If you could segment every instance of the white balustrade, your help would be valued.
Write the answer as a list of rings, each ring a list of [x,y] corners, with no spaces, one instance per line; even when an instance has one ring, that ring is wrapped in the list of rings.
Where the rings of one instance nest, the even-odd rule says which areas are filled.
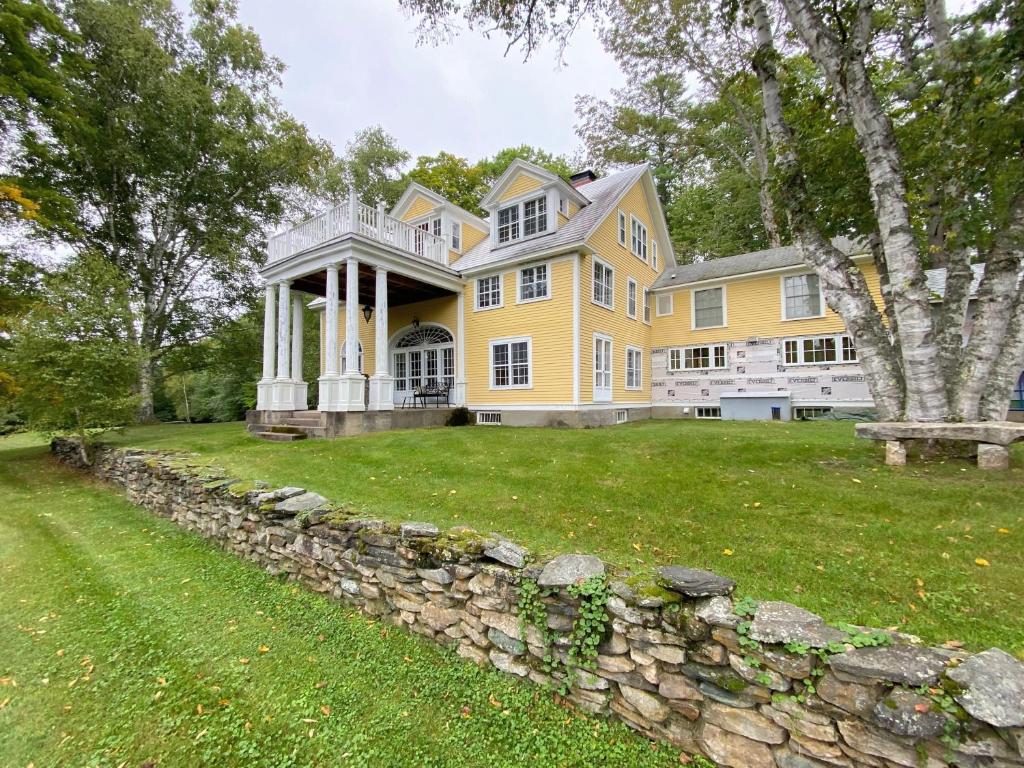
[[[357,203],[356,217],[350,216],[349,205],[347,201],[326,212],[305,221],[288,230],[270,238],[267,246],[268,264],[279,261],[352,232],[354,227],[357,234],[439,264],[447,265],[448,248],[446,239],[390,216],[381,209]]]

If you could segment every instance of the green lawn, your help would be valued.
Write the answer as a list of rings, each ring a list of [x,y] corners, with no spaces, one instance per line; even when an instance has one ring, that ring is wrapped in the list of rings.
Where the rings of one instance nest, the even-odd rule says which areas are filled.
[[[638,568],[669,562],[708,568],[737,579],[743,595],[790,600],[834,620],[903,628],[932,641],[959,640],[975,648],[997,645],[1024,658],[1024,627],[1019,606],[1024,595],[1024,449],[1015,448],[1009,473],[981,473],[967,461],[885,468],[879,446],[854,438],[852,423],[760,423],[676,421],[638,423],[596,430],[515,429],[487,427],[391,432],[339,440],[273,444],[250,438],[241,425],[171,425],[133,429],[113,439],[125,445],[196,451],[245,479],[263,479],[275,484],[302,485],[390,520],[414,519],[504,533],[543,554],[575,550],[596,553],[623,567]]]
[[[0,572],[3,584],[0,617],[0,766],[110,766],[438,766],[609,765],[678,766],[677,753],[637,738],[624,727],[562,709],[538,689],[460,661],[430,643],[362,617],[309,592],[278,581],[166,521],[126,503],[110,490],[54,464],[39,445],[24,439],[0,440]]]

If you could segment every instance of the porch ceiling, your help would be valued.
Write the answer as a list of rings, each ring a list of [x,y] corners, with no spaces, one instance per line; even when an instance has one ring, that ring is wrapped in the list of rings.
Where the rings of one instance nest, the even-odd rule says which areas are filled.
[[[388,303],[391,307],[414,303],[444,296],[455,295],[452,291],[436,286],[393,272],[388,272]],[[326,297],[326,269],[303,276],[293,281],[291,286],[294,290],[321,297]],[[374,268],[360,263],[359,274],[359,303],[375,306],[375,277]],[[346,294],[346,270],[342,268],[339,272],[339,296],[342,302]]]

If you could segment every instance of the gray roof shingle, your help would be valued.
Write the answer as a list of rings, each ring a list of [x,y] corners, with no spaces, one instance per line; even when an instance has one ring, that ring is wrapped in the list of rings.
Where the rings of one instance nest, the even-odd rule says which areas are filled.
[[[780,247],[708,260],[690,264],[666,268],[653,285],[653,289],[675,286],[794,266],[802,265],[804,261],[795,245]],[[867,247],[853,240],[845,237],[833,238],[833,244],[849,256],[865,252]]]
[[[486,266],[490,264],[527,256],[535,252],[544,252],[581,241],[586,237],[591,230],[607,216],[621,196],[646,172],[648,166],[644,164],[628,168],[622,171],[586,184],[581,190],[592,202],[580,210],[564,225],[551,234],[528,240],[492,248],[489,236],[450,266],[457,271],[463,272]]]

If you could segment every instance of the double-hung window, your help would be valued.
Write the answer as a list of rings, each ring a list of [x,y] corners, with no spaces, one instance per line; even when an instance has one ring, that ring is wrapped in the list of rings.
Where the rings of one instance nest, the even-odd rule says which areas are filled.
[[[633,319],[637,319],[638,282],[632,278],[628,278],[627,283],[627,316]]]
[[[512,205],[498,210],[498,243],[506,243],[520,238],[520,226],[519,205]]]
[[[656,301],[656,312],[657,316],[665,316],[673,314],[673,294],[669,293],[670,294],[658,294]]]
[[[725,304],[724,287],[705,289],[696,289],[692,291],[693,305],[693,329],[722,327],[726,325],[725,318]]]
[[[545,194],[522,202],[516,203],[499,209],[497,215],[498,226],[497,231],[497,243],[502,244],[543,233],[548,230],[547,199]]]
[[[526,338],[495,341],[491,342],[491,386],[496,389],[527,388],[531,387],[531,360],[530,339]]]
[[[642,260],[646,262],[648,257],[648,234],[646,226],[635,217],[631,216],[631,252]]]
[[[546,231],[547,226],[546,197],[542,196],[523,203],[523,233],[525,238],[526,237]]]
[[[625,383],[626,389],[637,390],[642,389],[642,353],[641,349],[634,347],[627,347],[626,352]]]
[[[650,293],[649,289],[645,288],[643,290],[643,322],[650,323],[651,319],[651,314]]]
[[[614,272],[611,266],[595,259],[593,263],[592,298],[594,303],[612,309],[614,301]]]
[[[651,242],[651,265],[654,270],[658,270],[658,245],[657,241],[652,239]]]
[[[476,309],[488,309],[502,306],[502,296],[501,275],[493,275],[477,279],[476,304]]]
[[[792,276],[786,276],[782,278],[783,294],[783,319],[788,320],[821,317],[823,313],[822,298],[819,278],[817,274],[809,273]]]
[[[831,336],[808,337],[793,339],[785,339],[783,343],[784,361],[786,365],[831,364],[840,363],[852,363],[857,361],[857,352],[852,338],[846,335],[829,335]]]
[[[620,210],[618,212],[618,238],[619,244],[625,246],[627,233],[626,226],[626,214]]]
[[[548,264],[542,264],[524,268],[519,271],[519,302],[525,302],[549,298]]]
[[[669,349],[669,372],[697,370],[723,369],[727,367],[727,350],[726,345],[706,345],[690,347]]]
[[[461,223],[457,222],[453,222],[451,226],[451,249],[457,251],[461,251]]]

